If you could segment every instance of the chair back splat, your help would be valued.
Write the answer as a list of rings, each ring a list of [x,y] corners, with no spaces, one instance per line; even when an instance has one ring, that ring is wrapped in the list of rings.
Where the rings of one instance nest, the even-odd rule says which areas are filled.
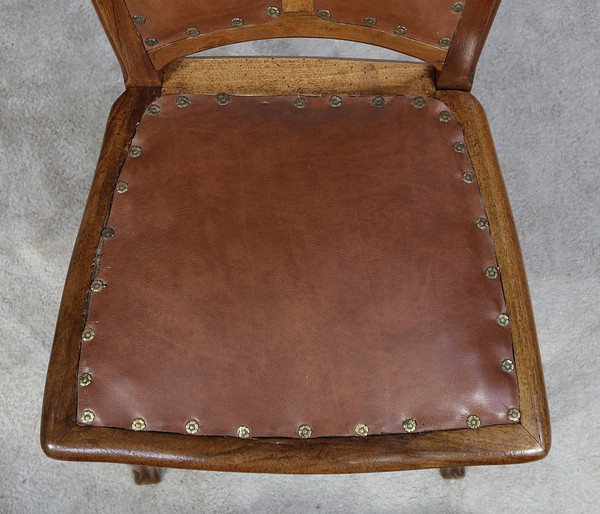
[[[467,2],[451,0],[377,0],[373,2],[353,0],[231,0],[217,3],[207,0],[172,0],[166,8],[162,0],[92,0],[120,61],[127,86],[160,86],[161,70],[169,63],[181,57],[228,44],[264,39],[294,37],[330,38],[366,43],[393,50],[422,60],[433,66],[438,72],[438,88],[467,90],[471,88],[476,65],[500,0],[471,0]]]

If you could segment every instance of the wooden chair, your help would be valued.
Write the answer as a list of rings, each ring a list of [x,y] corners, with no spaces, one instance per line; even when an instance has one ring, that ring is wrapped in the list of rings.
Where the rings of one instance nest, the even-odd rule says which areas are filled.
[[[124,71],[126,90],[111,110],[102,150],[67,277],[46,384],[41,439],[46,455],[63,460],[103,461],[145,466],[272,473],[352,473],[441,467],[445,476],[460,476],[463,466],[518,463],[543,458],[550,448],[549,418],[531,305],[517,236],[484,110],[469,92],[479,56],[500,1],[496,0],[374,0],[232,0],[224,2],[173,0],[166,9],[160,0],[92,0]],[[191,54],[230,43],[280,37],[316,37],[359,41],[411,55],[428,63],[296,58],[184,58]],[[147,469],[141,467],[141,482],[156,480]]]

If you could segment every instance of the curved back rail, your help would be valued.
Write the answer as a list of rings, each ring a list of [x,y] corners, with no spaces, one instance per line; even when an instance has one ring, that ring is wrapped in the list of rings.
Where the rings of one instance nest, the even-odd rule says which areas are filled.
[[[376,0],[369,2],[358,0],[230,0],[216,3],[209,0],[171,0],[166,6],[164,0],[92,0],[121,64],[127,86],[160,86],[163,67],[176,59],[205,50],[234,43],[264,39],[292,37],[311,37],[337,39],[361,42],[389,49],[418,58],[432,65],[438,71],[438,88],[470,90],[476,65],[500,0]]]

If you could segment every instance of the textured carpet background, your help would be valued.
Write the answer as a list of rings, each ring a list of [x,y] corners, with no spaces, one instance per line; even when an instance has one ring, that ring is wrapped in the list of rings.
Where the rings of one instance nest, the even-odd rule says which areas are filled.
[[[100,147],[108,110],[122,90],[119,67],[88,0],[56,0],[42,3],[31,0],[0,0],[0,452],[0,513],[9,512],[269,512],[499,512],[600,512],[600,406],[599,395],[600,283],[598,227],[600,197],[598,184],[600,99],[599,0],[528,2],[505,0],[482,57],[474,91],[487,110],[520,234],[536,315],[553,422],[553,448],[546,460],[521,466],[471,468],[465,481],[443,481],[435,470],[350,476],[268,476],[167,470],[162,485],[136,488],[128,468],[116,465],[64,463],[46,459],[39,446],[39,420],[45,375],[64,278]],[[246,54],[395,57],[394,53],[339,42],[258,42],[241,47]],[[234,52],[228,48],[212,54]]]

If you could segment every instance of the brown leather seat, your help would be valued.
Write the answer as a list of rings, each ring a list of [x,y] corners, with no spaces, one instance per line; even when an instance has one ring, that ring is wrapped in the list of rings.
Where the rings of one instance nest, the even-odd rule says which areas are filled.
[[[478,57],[499,2],[434,0],[426,10],[417,0],[378,0],[372,3],[311,0],[285,0],[267,5],[233,0],[220,6],[204,1],[176,0],[168,10],[160,0],[93,0],[123,67],[127,90],[114,105],[66,283],[47,380],[41,436],[44,450],[54,458],[235,471],[310,473],[358,472],[522,462],[543,457],[550,447],[548,412],[530,302],[517,238],[485,114],[469,91]],[[186,55],[227,43],[285,36],[335,37],[371,43],[419,57],[429,64],[309,59],[181,59]]]

